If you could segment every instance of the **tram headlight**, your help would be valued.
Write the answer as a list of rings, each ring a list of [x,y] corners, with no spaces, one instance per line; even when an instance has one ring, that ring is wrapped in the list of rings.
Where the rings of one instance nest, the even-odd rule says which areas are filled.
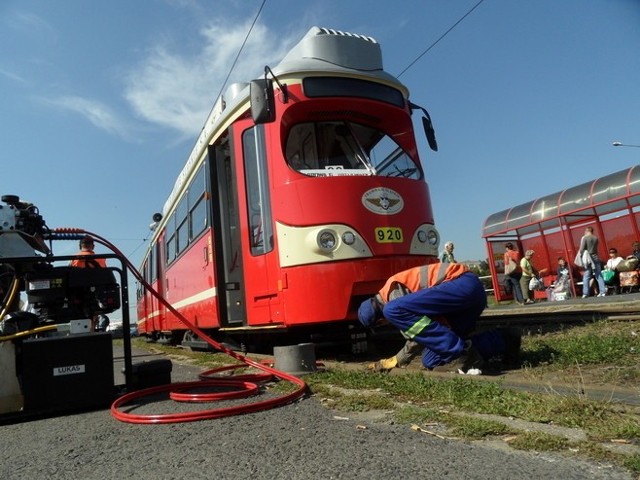
[[[438,235],[434,230],[430,230],[428,233],[428,241],[430,245],[437,245],[439,241]]]
[[[427,233],[423,230],[419,230],[417,234],[418,241],[421,243],[426,243],[427,241]]]
[[[342,234],[342,241],[347,245],[353,245],[355,242],[356,238],[354,233],[350,231],[347,231]]]
[[[326,229],[319,232],[317,236],[317,244],[320,250],[325,252],[329,252],[335,249],[337,245],[337,240],[335,232]]]

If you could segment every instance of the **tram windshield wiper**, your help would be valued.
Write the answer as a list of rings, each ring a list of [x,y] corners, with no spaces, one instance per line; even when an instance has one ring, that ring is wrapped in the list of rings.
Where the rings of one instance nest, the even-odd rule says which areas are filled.
[[[353,155],[365,168],[369,173],[370,176],[375,176],[377,173],[375,168],[370,161],[370,160],[356,133],[349,122],[344,123],[336,128],[336,133],[341,136],[349,147]]]

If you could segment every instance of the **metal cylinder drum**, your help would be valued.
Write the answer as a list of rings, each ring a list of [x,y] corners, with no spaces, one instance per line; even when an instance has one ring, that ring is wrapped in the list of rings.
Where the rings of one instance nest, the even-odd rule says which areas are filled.
[[[284,372],[296,375],[300,375],[316,371],[315,347],[313,343],[305,343],[296,345],[274,347],[274,352],[275,368]]]

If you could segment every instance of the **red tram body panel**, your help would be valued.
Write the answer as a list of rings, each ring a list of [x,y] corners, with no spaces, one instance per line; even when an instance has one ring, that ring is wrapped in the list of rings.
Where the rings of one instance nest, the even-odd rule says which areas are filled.
[[[142,265],[143,276],[177,309],[201,329],[225,332],[316,329],[355,321],[358,303],[375,293],[394,272],[436,260],[440,238],[434,224],[429,191],[418,156],[407,89],[382,69],[380,47],[372,38],[314,27],[271,73],[277,86],[261,111],[260,87],[273,88],[270,80],[234,85],[218,100],[162,212],[156,215],[155,233]],[[139,332],[150,336],[180,333],[187,328],[146,291],[138,289]]]

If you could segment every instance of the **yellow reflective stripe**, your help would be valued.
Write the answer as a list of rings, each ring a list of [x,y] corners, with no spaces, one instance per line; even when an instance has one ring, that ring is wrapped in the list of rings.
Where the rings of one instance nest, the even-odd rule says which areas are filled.
[[[413,339],[423,331],[432,321],[428,316],[424,316],[419,320],[407,330],[402,335],[406,338]]]

